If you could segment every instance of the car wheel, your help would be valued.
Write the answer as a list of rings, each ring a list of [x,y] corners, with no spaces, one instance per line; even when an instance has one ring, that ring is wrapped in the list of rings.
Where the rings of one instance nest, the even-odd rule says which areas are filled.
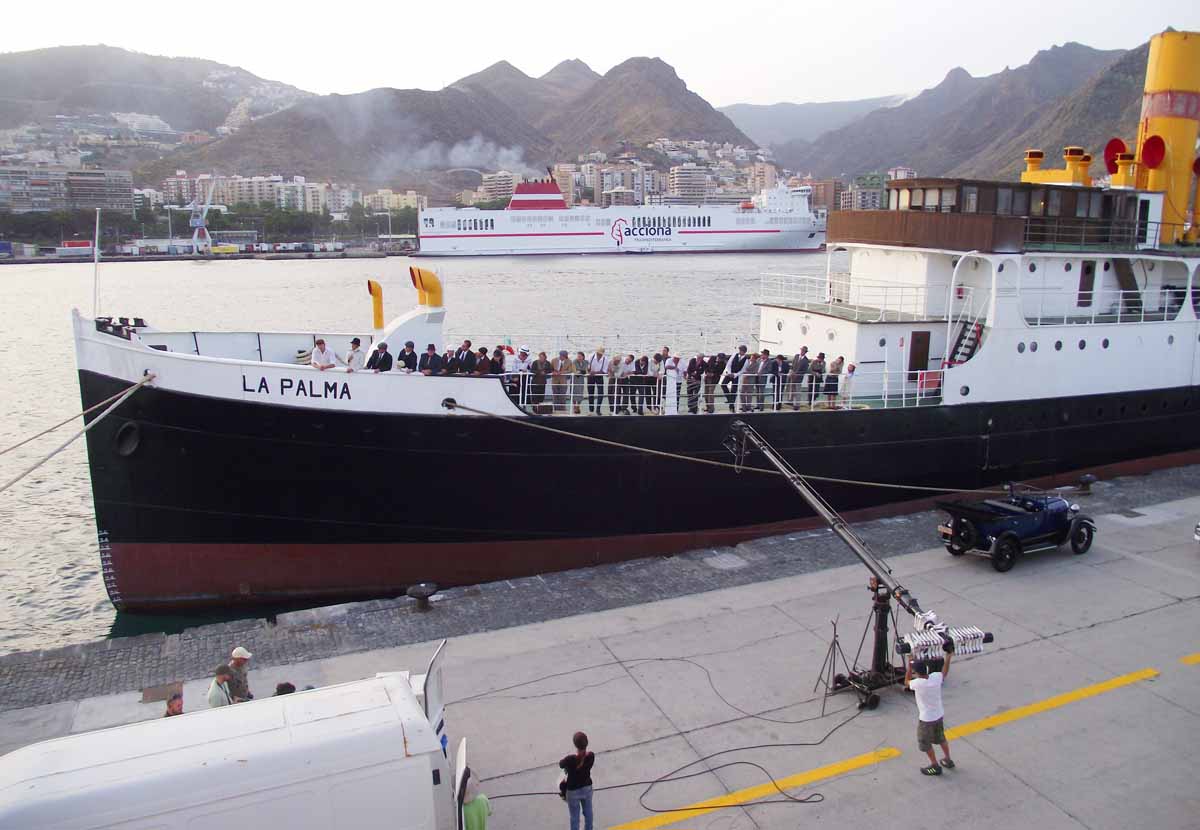
[[[954,520],[952,528],[952,534],[950,542],[947,546],[952,554],[959,555],[975,547],[979,538],[978,530],[970,520],[961,517]],[[957,547],[957,552],[953,549]]]
[[[966,551],[953,543],[947,543],[945,546],[947,551],[953,556],[962,556]]]
[[[1094,530],[1091,525],[1084,522],[1079,522],[1072,532],[1070,538],[1070,543],[1073,553],[1077,555],[1081,555],[1087,552],[1090,548],[1094,539]]]
[[[1020,543],[1014,536],[1006,535],[997,541],[991,557],[994,569],[999,572],[1007,572],[1013,568],[1020,553]]]

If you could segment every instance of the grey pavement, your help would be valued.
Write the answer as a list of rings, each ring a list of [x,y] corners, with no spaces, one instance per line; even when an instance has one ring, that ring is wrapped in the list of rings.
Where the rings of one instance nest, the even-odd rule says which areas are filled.
[[[835,823],[916,823],[923,828],[1196,828],[1199,824],[1200,666],[1180,659],[1200,652],[1200,546],[1191,539],[1200,504],[1194,468],[1109,485],[1085,503],[1101,527],[1094,549],[1082,557],[1063,550],[1027,556],[1009,574],[997,574],[982,557],[953,558],[926,543],[889,559],[900,581],[951,624],[979,624],[997,636],[983,654],[956,659],[945,690],[948,727],[982,722],[980,730],[951,743],[959,767],[934,780],[920,775],[912,698],[897,689],[884,690],[879,709],[859,712],[852,697],[833,696],[824,717],[813,690],[836,616],[843,646],[852,659],[868,615],[867,572],[856,563],[525,622],[455,635],[447,646],[445,671],[451,744],[467,736],[469,759],[493,802],[492,830],[566,826],[566,808],[552,791],[557,759],[570,751],[571,733],[587,730],[598,756],[595,772],[597,825],[636,830],[665,826],[741,830]],[[284,678],[302,687],[350,680],[397,668],[422,671],[441,634],[434,623],[474,596],[496,608],[518,596],[493,587],[450,595],[429,614],[416,614],[389,646],[280,665],[254,661],[249,682],[260,695]],[[0,753],[32,741],[161,715],[162,703],[143,704],[136,688],[0,712]],[[701,554],[564,575],[555,590],[577,585],[587,602],[598,602],[596,583],[675,562],[681,572],[742,573],[705,566]],[[881,550],[895,551],[898,539],[928,540],[929,516],[870,523],[861,528]],[[786,789],[790,797],[825,799],[803,805],[771,791],[768,773],[779,781],[880,750],[856,768]],[[332,619],[311,615],[294,627],[337,629],[366,612],[353,605]],[[708,813],[653,813],[731,794],[738,805]],[[201,708],[207,680],[190,678],[183,687],[187,709]],[[1158,673],[1144,680],[1096,686],[1146,668]],[[688,778],[648,785],[686,764]],[[775,543],[781,562],[800,557],[787,544]],[[753,562],[762,547],[726,551]],[[984,720],[1015,710],[1024,715],[1007,723]],[[208,640],[224,649],[229,630]],[[1050,709],[1020,710],[1051,699]]]

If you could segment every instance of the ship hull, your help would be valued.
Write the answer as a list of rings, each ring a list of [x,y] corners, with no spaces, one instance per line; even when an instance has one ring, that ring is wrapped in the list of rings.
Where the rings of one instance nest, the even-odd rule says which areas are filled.
[[[697,465],[538,431],[500,419],[325,411],[215,398],[147,387],[89,432],[87,444],[105,581],[114,604],[129,609],[395,594],[418,580],[458,585],[725,544],[813,524],[813,516],[777,476]],[[1102,465],[1146,466],[1148,458],[1193,451],[1200,445],[1200,388],[1186,388],[1031,401],[842,412],[741,414],[802,473],[844,479],[966,489],[1012,480],[1035,480]],[[557,417],[537,420],[565,430],[627,444],[721,461],[731,460],[723,445],[733,414],[644,417]],[[931,496],[921,491],[818,482],[821,492],[840,512],[875,511]],[[127,381],[81,370],[82,401],[88,407],[128,386]]]

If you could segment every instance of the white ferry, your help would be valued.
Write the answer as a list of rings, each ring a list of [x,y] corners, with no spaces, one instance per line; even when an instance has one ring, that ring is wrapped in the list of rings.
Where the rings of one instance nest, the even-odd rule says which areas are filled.
[[[560,189],[552,179],[519,183],[505,211],[470,208],[431,208],[421,212],[419,222],[420,255],[437,256],[683,252],[790,252],[819,250],[825,243],[825,214],[810,209],[811,187],[782,185],[763,191],[752,200],[734,205],[648,205],[597,207],[568,207]]]

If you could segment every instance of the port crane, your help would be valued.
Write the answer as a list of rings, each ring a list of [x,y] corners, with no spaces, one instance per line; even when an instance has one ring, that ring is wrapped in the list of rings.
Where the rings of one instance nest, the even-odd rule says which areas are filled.
[[[191,206],[191,214],[189,220],[189,226],[194,229],[192,239],[194,254],[211,254],[211,238],[206,225],[207,214],[210,208],[217,178],[213,174],[210,178],[205,201],[201,207],[199,200],[202,183],[198,177],[195,194]]]
[[[785,479],[829,527],[851,550],[871,574],[869,588],[872,594],[873,643],[870,667],[848,667],[847,673],[835,675],[829,691],[853,690],[859,695],[860,707],[875,708],[880,700],[875,691],[903,680],[905,673],[904,668],[893,665],[889,653],[889,622],[892,615],[891,604],[892,599],[914,618],[914,633],[896,637],[896,652],[916,658],[939,662],[943,652],[980,653],[984,643],[993,643],[993,635],[974,626],[950,627],[940,621],[934,611],[923,609],[916,597],[895,578],[891,568],[851,529],[849,525],[789,462],[752,427],[743,421],[735,419],[724,445],[733,453],[738,467],[742,466],[751,450],[759,452]]]

